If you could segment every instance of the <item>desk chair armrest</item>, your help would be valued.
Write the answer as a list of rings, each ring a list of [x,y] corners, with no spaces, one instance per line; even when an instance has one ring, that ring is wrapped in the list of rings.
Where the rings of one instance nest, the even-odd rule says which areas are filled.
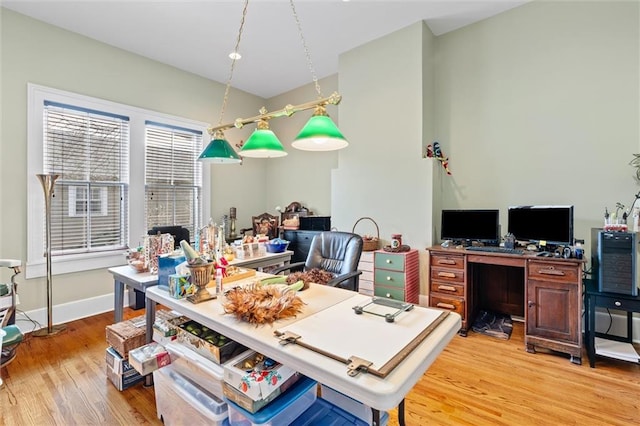
[[[342,275],[337,276],[327,283],[328,286],[343,288],[350,290],[357,291],[359,290],[359,275],[363,274],[359,269]],[[348,279],[355,278],[355,288],[352,289],[340,284],[342,284],[345,281],[350,280]]]
[[[279,274],[284,271],[288,271],[292,272],[296,271],[300,271],[304,270],[305,262],[295,262],[297,263],[292,263],[276,268],[270,272],[275,275]]]

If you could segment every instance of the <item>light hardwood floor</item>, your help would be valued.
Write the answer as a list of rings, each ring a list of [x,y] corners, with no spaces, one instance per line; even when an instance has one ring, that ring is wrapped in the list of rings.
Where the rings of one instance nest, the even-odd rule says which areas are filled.
[[[524,349],[522,324],[516,322],[511,340],[505,341],[470,332],[466,339],[457,335],[406,398],[406,425],[640,425],[640,365],[599,358],[595,369],[589,368],[585,353],[583,366],[571,364],[565,355],[545,352],[530,355]],[[16,360],[1,371],[6,384],[0,391],[0,425],[117,425],[162,424],[156,417],[154,391],[141,384],[122,392],[117,391],[105,376],[105,326],[112,322],[113,312],[69,323],[66,332],[51,338],[28,337],[20,347]],[[125,318],[141,315],[142,311],[125,309]],[[398,425],[396,411],[390,413],[389,426]]]

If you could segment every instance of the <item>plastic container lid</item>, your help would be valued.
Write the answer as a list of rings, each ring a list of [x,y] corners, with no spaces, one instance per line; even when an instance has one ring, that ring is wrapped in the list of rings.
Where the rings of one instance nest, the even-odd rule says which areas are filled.
[[[232,412],[235,411],[253,424],[271,424],[275,425],[284,424],[289,424],[292,419],[288,420],[276,417],[288,409],[295,410],[294,404],[306,404],[305,395],[308,393],[314,397],[309,402],[300,412],[305,411],[316,399],[317,394],[316,389],[317,385],[316,381],[303,375],[296,383],[270,403],[255,413],[251,413],[229,400],[225,398],[230,410],[229,415],[230,424],[234,426],[237,416]],[[276,419],[278,422],[268,423]],[[299,414],[296,414],[294,418],[297,418]],[[244,421],[240,424],[247,424]]]
[[[319,397],[311,407],[306,410],[302,415],[292,422],[290,426],[325,426],[330,425],[335,426],[346,425],[367,426],[368,423],[325,400]],[[380,419],[381,426],[385,426],[388,422],[388,412],[383,412]]]

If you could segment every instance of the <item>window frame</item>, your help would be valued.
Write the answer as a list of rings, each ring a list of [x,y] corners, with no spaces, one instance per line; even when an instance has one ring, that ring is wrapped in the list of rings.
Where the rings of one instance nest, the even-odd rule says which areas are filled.
[[[129,172],[129,208],[127,213],[129,246],[137,246],[146,233],[144,203],[145,185],[144,167],[138,167],[145,162],[145,121],[154,121],[174,126],[187,128],[203,132],[203,144],[209,143],[205,136],[210,125],[206,123],[70,92],[34,84],[28,82],[27,163],[27,256],[25,274],[27,279],[46,276],[46,260],[43,254],[42,243],[45,239],[44,230],[44,195],[42,187],[36,175],[43,172],[43,130],[44,104],[45,100],[128,116],[130,121]],[[52,256],[51,261],[53,275],[105,268],[126,264],[124,254],[127,250],[120,249],[100,252]],[[203,163],[202,171],[201,218],[210,217],[210,171]]]

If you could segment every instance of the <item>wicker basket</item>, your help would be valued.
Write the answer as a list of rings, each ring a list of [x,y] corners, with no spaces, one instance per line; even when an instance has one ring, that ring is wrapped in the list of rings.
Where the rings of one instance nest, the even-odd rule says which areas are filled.
[[[372,221],[376,228],[377,235],[371,239],[365,239],[363,236],[363,251],[376,251],[379,247],[379,229],[377,224],[372,218],[368,217],[363,217],[358,219],[354,225],[352,229],[352,233],[355,233],[355,229],[357,224],[361,221],[366,219]]]

